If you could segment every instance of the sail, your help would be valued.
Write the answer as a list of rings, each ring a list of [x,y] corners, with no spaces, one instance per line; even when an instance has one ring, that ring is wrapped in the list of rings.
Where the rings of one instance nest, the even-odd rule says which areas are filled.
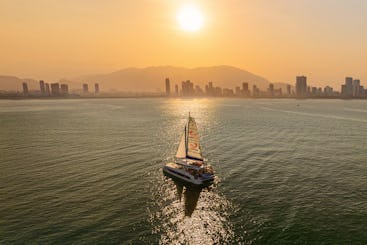
[[[188,130],[187,155],[188,158],[191,158],[199,160],[203,160],[201,149],[199,141],[199,136],[197,126],[195,120],[191,117],[189,117]]]
[[[181,138],[181,140],[176,154],[176,158],[186,158],[186,145],[185,136],[185,132],[184,132]]]

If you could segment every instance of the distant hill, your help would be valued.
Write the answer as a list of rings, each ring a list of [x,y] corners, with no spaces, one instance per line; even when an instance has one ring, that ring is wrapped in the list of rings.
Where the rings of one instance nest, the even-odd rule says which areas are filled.
[[[22,91],[22,83],[27,81],[29,89],[33,90],[38,89],[39,89],[39,85],[38,81],[31,79],[21,79],[17,77],[13,76],[0,76],[0,90],[17,91]]]
[[[248,82],[250,90],[252,90],[252,85],[256,84],[261,89],[265,91],[269,84],[268,80],[262,77],[241,69],[229,66],[220,66],[191,68],[187,68],[168,66],[156,66],[158,67],[136,68],[128,68],[106,74],[89,75],[71,79],[61,79],[59,82],[69,84],[69,89],[81,89],[81,83],[88,83],[91,89],[93,89],[93,84],[97,82],[100,84],[101,90],[107,92],[112,90],[119,91],[144,92],[151,92],[164,91],[165,87],[165,78],[169,78],[171,82],[172,91],[177,83],[181,89],[181,81],[190,80],[196,85],[200,85],[204,89],[207,82],[213,82],[213,86],[219,86],[223,88],[230,88],[234,89],[236,86],[240,86],[244,82]],[[22,91],[22,82],[27,82],[30,90],[39,90],[39,82],[32,79],[23,79],[13,76],[0,76],[0,90],[7,90]]]
[[[171,82],[171,89],[173,89],[175,84],[178,84],[181,88],[181,82],[185,80],[191,80],[195,85],[199,85],[203,88],[209,82],[213,82],[215,86],[219,86],[225,88],[234,88],[237,86],[241,86],[242,82],[248,82],[251,90],[253,83],[265,90],[268,86],[268,80],[262,77],[241,69],[229,66],[220,66],[191,68],[187,68],[168,66],[156,66],[158,67],[136,68],[129,68],[120,70],[112,73],[95,75],[84,76],[74,79],[79,82],[84,82],[92,84],[99,81],[102,90],[106,91],[110,90],[129,91],[135,91],[139,92],[148,91],[164,91],[164,84],[165,78],[169,78]]]

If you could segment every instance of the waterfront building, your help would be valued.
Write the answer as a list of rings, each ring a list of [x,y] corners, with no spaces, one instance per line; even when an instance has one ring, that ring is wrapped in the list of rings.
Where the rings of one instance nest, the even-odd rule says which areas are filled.
[[[43,80],[40,80],[39,83],[40,87],[40,91],[41,95],[45,95],[45,84]]]
[[[235,92],[236,96],[241,96],[243,94],[240,87],[238,86],[235,87]]]
[[[51,86],[51,95],[54,96],[59,96],[60,94],[60,88],[59,83],[52,83]]]
[[[290,96],[291,94],[291,85],[287,84],[286,88],[287,90],[287,95]]]
[[[61,84],[60,88],[61,94],[62,95],[67,95],[69,93],[68,86],[67,84]]]
[[[45,83],[45,95],[50,96],[51,92],[50,94],[50,88],[49,83]]]
[[[214,91],[214,95],[218,97],[221,97],[223,95],[222,90],[222,88],[220,87],[215,87]]]
[[[324,89],[324,95],[327,96],[333,96],[333,92],[334,94],[333,89],[333,88],[329,86],[326,86]]]
[[[251,94],[255,97],[259,96],[260,94],[260,89],[256,87],[258,86],[254,85],[253,86],[253,94]]]
[[[270,82],[268,90],[268,94],[271,96],[274,96],[274,85],[275,84],[271,83]]]
[[[345,82],[346,88],[345,86],[346,91],[345,92],[345,96],[350,97],[354,96],[353,95],[353,78],[351,77],[347,77],[345,78]]]
[[[82,85],[83,91],[83,93],[88,94],[86,93],[90,93],[89,92],[88,84],[84,84]]]
[[[23,91],[23,95],[28,95],[29,93],[28,84],[25,82],[23,82],[22,85]]]
[[[165,81],[165,86],[166,96],[170,96],[170,90],[171,92],[170,86],[170,82],[169,78],[166,78]]]
[[[185,96],[193,96],[194,94],[194,84],[188,80],[187,81],[183,81],[182,84],[182,95]]]
[[[178,96],[179,94],[179,87],[176,83],[175,88],[175,95]]]
[[[95,89],[95,94],[99,94],[100,90],[99,83],[95,83],[94,85]]]
[[[242,83],[242,89],[244,93],[245,91],[245,93],[249,91],[249,86],[247,82],[243,82],[245,83]]]
[[[307,87],[307,77],[305,76],[297,76],[296,79],[296,95],[299,97],[304,97],[307,93],[308,88]]]

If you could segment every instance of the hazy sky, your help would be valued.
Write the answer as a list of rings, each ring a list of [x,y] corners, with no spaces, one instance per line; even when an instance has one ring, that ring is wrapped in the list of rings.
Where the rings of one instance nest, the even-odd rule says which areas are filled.
[[[111,72],[121,68],[169,65],[190,67],[218,65],[232,65],[263,76],[274,82],[293,82],[296,75],[305,74],[312,84],[340,84],[346,75],[360,78],[363,83],[367,82],[367,0],[212,0],[190,1],[164,0],[0,0],[0,74],[41,79],[56,79],[94,73]],[[200,31],[193,33],[182,30],[176,21],[178,9],[188,3],[196,5],[203,13],[205,23]]]

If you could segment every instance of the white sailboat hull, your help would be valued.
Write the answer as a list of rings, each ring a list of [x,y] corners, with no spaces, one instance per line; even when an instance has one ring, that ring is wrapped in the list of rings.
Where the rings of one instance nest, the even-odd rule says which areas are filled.
[[[199,176],[195,176],[191,174],[185,169],[180,169],[176,167],[175,168],[176,163],[168,163],[163,167],[163,171],[165,175],[174,179],[184,184],[184,185],[197,186],[202,186],[202,187],[211,185],[212,184],[214,180],[214,176],[213,175],[209,175],[205,177],[201,175]]]

